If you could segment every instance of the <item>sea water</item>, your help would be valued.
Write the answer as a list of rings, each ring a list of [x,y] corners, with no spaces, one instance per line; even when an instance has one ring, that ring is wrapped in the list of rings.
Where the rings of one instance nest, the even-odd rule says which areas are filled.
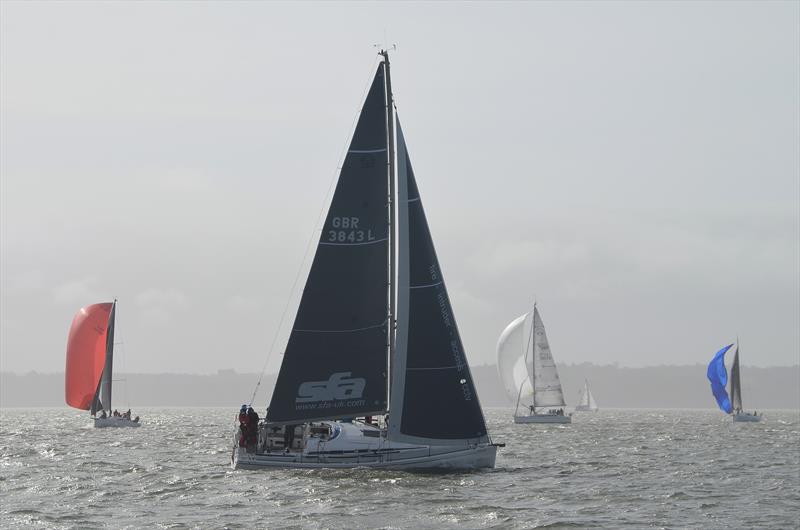
[[[143,424],[140,428],[94,429],[87,415],[70,409],[0,409],[0,528],[460,528],[797,528],[800,517],[800,415],[799,411],[765,411],[762,423],[734,423],[720,412],[707,410],[611,410],[576,414],[571,425],[514,425],[510,410],[492,409],[485,411],[493,440],[507,445],[498,451],[496,469],[469,473],[432,474],[367,470],[231,470],[230,462],[236,406],[229,409],[139,409]]]

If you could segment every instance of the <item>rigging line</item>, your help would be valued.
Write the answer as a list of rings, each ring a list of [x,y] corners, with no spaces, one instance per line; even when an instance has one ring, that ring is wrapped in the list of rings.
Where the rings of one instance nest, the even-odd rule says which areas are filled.
[[[273,355],[276,342],[284,323],[289,306],[295,295],[295,290],[317,232],[321,231],[321,219],[329,204],[332,199],[332,190],[342,166],[354,133],[357,121],[360,116],[367,93],[371,85],[374,74],[374,66],[373,66],[363,89],[358,108],[352,120],[350,128],[351,133],[346,139],[341,149],[337,165],[333,172],[328,188],[324,197],[322,206],[316,220],[305,249],[300,265],[298,269],[277,327],[274,334],[258,379],[249,402],[251,406],[255,400],[257,392],[262,382],[265,371]],[[376,64],[376,57],[373,56],[370,61],[371,66]]]
[[[125,403],[128,409],[130,409],[130,404],[128,391],[127,378],[128,373],[126,366],[126,360],[127,356],[124,339],[121,333],[118,329],[116,314],[118,308],[115,303],[114,307],[115,311],[115,333],[120,339],[119,343],[114,342],[115,346],[117,344],[121,345],[122,360],[123,368],[124,373],[126,373],[126,379],[121,379],[116,381],[122,381],[126,384],[123,385],[124,391]],[[116,297],[114,297],[115,301],[118,301]]]

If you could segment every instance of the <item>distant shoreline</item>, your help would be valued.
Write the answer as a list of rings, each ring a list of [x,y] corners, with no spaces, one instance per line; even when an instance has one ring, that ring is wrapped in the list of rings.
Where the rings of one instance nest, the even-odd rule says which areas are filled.
[[[575,405],[579,390],[587,378],[600,409],[687,409],[696,410],[711,409],[715,406],[706,378],[704,365],[664,366],[633,368],[583,363],[576,365],[565,364],[558,367],[568,408]],[[240,373],[227,369],[212,375],[178,374],[116,374],[114,389],[114,403],[121,406],[144,407],[235,407],[249,402],[259,377],[256,373]],[[800,409],[800,365],[783,367],[743,367],[743,399],[747,410]],[[64,376],[62,372],[18,374],[0,371],[0,408],[61,407],[64,403]],[[471,366],[481,405],[485,408],[501,408],[514,406],[506,396],[494,365]],[[260,409],[266,407],[275,382],[276,374],[266,374],[253,403]]]

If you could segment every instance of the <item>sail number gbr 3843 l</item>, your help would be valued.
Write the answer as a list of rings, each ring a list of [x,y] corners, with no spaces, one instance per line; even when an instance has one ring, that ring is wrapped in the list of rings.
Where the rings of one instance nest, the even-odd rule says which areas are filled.
[[[364,229],[359,227],[360,221],[359,217],[342,217],[334,216],[331,220],[331,228],[326,231],[325,241],[332,243],[367,243],[375,240],[375,237],[370,229]]]

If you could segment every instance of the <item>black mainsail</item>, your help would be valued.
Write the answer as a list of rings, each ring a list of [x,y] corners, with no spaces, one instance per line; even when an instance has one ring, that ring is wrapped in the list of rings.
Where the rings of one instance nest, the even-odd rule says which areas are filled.
[[[401,129],[398,121],[398,194],[398,229],[397,336],[392,368],[392,390],[389,432],[391,440],[424,441],[428,443],[450,443],[454,440],[485,439],[487,434],[484,419],[438,261]]]
[[[114,329],[115,323],[115,317],[116,299],[112,304],[108,321],[106,338],[104,367],[89,414],[93,416],[100,410],[105,410],[110,413],[111,409],[113,370]]]
[[[740,371],[739,358],[739,349],[738,344],[734,355],[734,359],[731,371],[731,390],[732,408],[734,412],[738,413],[743,410],[742,404]]]
[[[289,423],[383,413],[387,407],[388,290],[387,286],[389,245],[388,204],[389,184],[385,65],[380,63],[362,109],[329,209],[289,339],[267,415],[269,423]]]

